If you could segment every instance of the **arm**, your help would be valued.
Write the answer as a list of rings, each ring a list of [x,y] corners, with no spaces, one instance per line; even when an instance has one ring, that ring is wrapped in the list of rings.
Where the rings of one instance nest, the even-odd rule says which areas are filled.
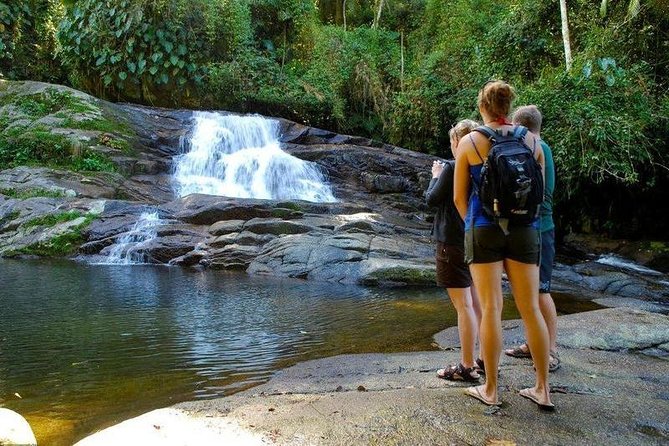
[[[436,207],[443,203],[446,199],[450,199],[448,192],[448,181],[449,173],[452,177],[451,166],[447,163],[440,169],[436,169],[433,166],[433,175],[438,175],[433,177],[425,194],[426,202],[429,206]],[[437,170],[438,173],[434,172]]]
[[[470,165],[468,157],[468,153],[472,150],[472,146],[470,138],[463,138],[458,145],[454,176],[454,202],[460,216],[464,220],[466,216],[469,202],[470,178],[469,169]]]

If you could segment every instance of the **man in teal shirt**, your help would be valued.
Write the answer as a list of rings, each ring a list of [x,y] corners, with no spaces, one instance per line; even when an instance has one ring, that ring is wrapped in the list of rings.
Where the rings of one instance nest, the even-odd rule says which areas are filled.
[[[542,140],[540,135],[542,120],[542,116],[535,104],[517,108],[513,115],[513,124],[525,126],[540,139],[545,161],[544,198],[540,211],[541,253],[539,303],[540,309],[548,328],[550,343],[550,356],[549,371],[556,371],[560,366],[560,359],[558,354],[556,341],[557,335],[557,316],[555,304],[550,294],[552,270],[555,256],[555,227],[552,216],[553,198],[555,183],[555,174],[554,163],[551,148]],[[515,357],[531,357],[529,347],[525,343],[518,347],[505,350],[505,354]]]

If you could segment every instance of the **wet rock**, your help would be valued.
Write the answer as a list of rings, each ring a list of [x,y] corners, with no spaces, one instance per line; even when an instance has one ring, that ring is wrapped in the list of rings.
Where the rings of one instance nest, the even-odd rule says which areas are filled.
[[[310,226],[289,220],[285,220],[274,218],[270,219],[260,218],[255,218],[248,221],[244,224],[244,230],[259,234],[271,234],[276,235],[293,234],[297,234],[309,232],[313,229]]]
[[[212,250],[206,260],[206,265],[214,269],[236,269],[245,270],[258,254],[259,248],[255,246],[241,245],[232,244],[216,250]]]
[[[245,222],[244,220],[229,220],[225,221],[219,221],[213,224],[209,229],[209,233],[215,236],[218,236],[236,232],[237,233],[241,232]]]

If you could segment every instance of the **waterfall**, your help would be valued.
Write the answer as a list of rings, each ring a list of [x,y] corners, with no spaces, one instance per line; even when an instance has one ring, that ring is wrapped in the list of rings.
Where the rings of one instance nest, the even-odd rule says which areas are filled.
[[[278,138],[278,122],[258,116],[247,116],[225,115],[207,112],[196,112],[195,125],[189,143],[191,149],[175,158],[175,179],[177,195],[182,197],[194,193],[243,198],[278,199],[296,199],[314,202],[332,202],[336,200],[320,169],[316,164],[299,159],[281,150]]]
[[[106,255],[106,259],[97,263],[104,264],[128,265],[135,264],[143,264],[148,263],[148,256],[143,249],[147,243],[151,241],[157,237],[157,227],[164,223],[159,217],[157,212],[150,213],[146,212],[141,214],[138,220],[134,225],[131,230],[119,237],[114,245],[104,249],[101,254]]]

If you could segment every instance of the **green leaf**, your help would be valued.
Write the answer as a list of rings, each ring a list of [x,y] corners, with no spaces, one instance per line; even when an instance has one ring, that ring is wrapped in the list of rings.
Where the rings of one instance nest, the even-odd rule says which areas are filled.
[[[185,45],[181,44],[178,47],[178,51],[177,49],[178,54],[183,56],[184,55],[187,53],[187,48]]]
[[[160,78],[160,81],[161,79],[162,83],[167,84],[167,83],[169,79],[167,74],[165,73],[163,73]]]
[[[153,62],[157,62],[158,60],[162,58],[163,54],[162,52],[156,52],[152,54],[151,58]]]
[[[111,75],[105,75],[103,78],[103,82],[105,86],[109,86],[111,83],[113,79]]]
[[[182,77],[181,76],[178,80],[179,85],[183,85],[187,82],[186,78]]]
[[[142,59],[138,61],[138,66],[140,70],[144,69],[146,65],[146,60]]]
[[[170,42],[168,41],[164,41],[162,42],[164,47],[168,53],[171,53],[173,49],[173,44]]]
[[[178,64],[179,60],[177,56],[175,55],[171,55],[170,57],[170,61],[172,65],[176,66]]]
[[[133,62],[128,61],[127,64],[128,68],[131,73],[135,73],[136,69],[136,64]]]
[[[126,80],[127,76],[127,73],[123,71],[121,72],[119,72],[118,77],[122,80]]]
[[[96,66],[99,66],[103,64],[106,60],[106,56],[107,55],[103,54],[96,60]]]
[[[155,66],[152,66],[149,70],[149,71],[151,75],[155,75],[158,71],[158,67],[154,65]]]

